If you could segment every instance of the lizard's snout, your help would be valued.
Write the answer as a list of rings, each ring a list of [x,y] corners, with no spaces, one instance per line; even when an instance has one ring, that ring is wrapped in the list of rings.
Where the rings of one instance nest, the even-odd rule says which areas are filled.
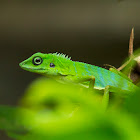
[[[25,64],[22,62],[18,64],[20,65],[19,66],[21,67]]]

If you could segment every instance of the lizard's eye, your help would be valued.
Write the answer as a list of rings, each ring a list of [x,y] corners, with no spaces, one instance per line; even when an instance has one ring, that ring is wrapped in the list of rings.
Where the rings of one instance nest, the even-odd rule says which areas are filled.
[[[33,64],[35,65],[39,65],[43,62],[42,58],[37,56],[38,57],[34,57],[33,60]]]
[[[52,68],[56,66],[52,63],[50,63],[50,67],[52,67]]]

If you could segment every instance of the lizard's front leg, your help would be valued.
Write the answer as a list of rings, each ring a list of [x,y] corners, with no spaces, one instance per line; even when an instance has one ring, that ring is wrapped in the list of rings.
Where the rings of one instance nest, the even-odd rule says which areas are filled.
[[[106,86],[104,90],[104,94],[102,99],[103,111],[106,111],[107,108],[109,103],[109,96],[110,92],[114,94],[116,95],[114,96],[116,96],[120,97],[118,96],[125,98],[123,97],[127,97],[130,93],[131,95],[130,91],[123,90],[117,87],[112,86],[108,85],[109,86]]]
[[[110,87],[111,86],[106,86],[104,90],[104,94],[102,100],[102,107],[104,112],[105,112],[108,106],[109,102],[109,95],[110,89],[109,91]]]
[[[95,81],[95,77],[93,76],[82,76],[84,77],[77,78],[76,82],[80,83],[85,82],[89,82],[89,90],[92,91],[94,87]]]
[[[106,86],[104,90],[104,94],[102,100],[102,107],[104,113],[107,109],[109,102],[109,96],[110,90],[110,86],[108,86],[110,85]],[[95,77],[93,76],[88,76],[84,77],[78,80],[79,82],[83,82],[90,81],[89,84],[89,92],[92,92],[93,90],[93,89],[95,82]]]
[[[102,104],[103,112],[105,112],[108,106],[109,100],[110,86],[108,86],[110,85],[106,86],[104,90],[104,94],[102,100]],[[78,80],[75,80],[80,83],[84,82],[89,81],[89,92],[92,92],[94,87],[95,81],[95,77],[93,76],[84,76],[86,77],[78,78]]]

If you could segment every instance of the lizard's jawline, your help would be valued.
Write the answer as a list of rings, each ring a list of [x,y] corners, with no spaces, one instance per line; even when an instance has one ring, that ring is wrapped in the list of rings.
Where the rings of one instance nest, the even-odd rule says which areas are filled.
[[[29,68],[21,66],[23,67],[21,68],[28,70],[28,69],[33,70],[45,70],[47,69],[39,68]]]
[[[38,69],[34,68],[30,68],[28,69],[37,70],[45,70],[47,69],[40,68]]]

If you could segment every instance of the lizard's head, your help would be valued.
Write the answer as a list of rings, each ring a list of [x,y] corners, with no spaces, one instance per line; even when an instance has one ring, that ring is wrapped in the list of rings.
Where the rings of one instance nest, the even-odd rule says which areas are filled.
[[[40,53],[36,53],[34,54],[30,57],[19,64],[21,68],[28,71],[42,74],[47,76],[62,75],[68,75],[70,74],[72,69],[71,68],[72,61],[68,57],[63,54],[55,53],[46,54]]]

